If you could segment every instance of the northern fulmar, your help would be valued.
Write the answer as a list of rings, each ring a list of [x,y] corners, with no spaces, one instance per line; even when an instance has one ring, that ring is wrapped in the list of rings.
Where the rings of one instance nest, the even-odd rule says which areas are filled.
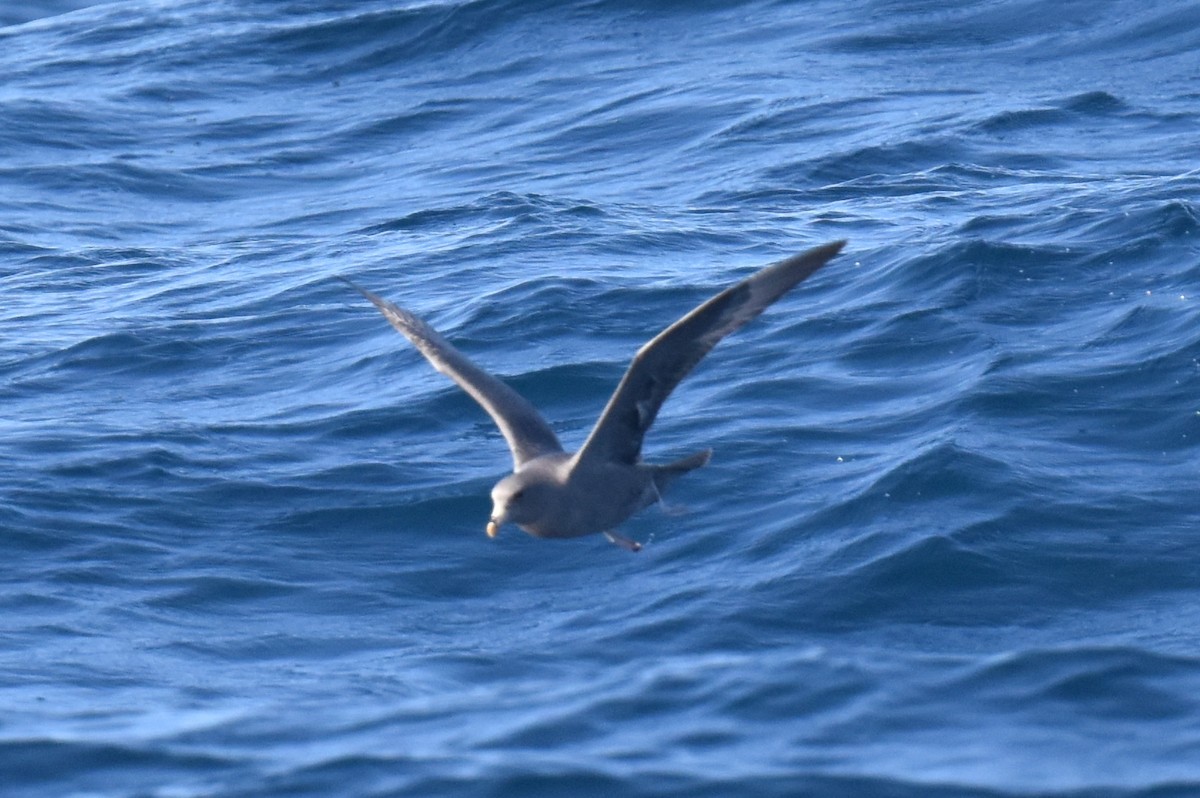
[[[633,514],[655,502],[676,478],[709,462],[711,448],[662,466],[641,462],[642,440],[672,390],[722,338],[745,325],[796,285],[819,269],[843,248],[842,240],[811,249],[766,267],[717,294],[675,322],[639,349],[583,446],[573,454],[565,452],[553,430],[529,401],[466,357],[421,318],[341,277],[373,304],[396,329],[411,341],[434,368],[454,381],[489,414],[502,433],[513,455],[513,472],[499,481],[491,491],[493,509],[485,531],[493,539],[505,523],[513,523],[537,538],[572,538],[602,532],[614,544],[636,553],[642,545],[614,531]]]

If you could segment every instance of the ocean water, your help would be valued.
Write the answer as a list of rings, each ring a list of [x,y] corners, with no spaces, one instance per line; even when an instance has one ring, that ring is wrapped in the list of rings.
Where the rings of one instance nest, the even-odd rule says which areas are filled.
[[[1024,796],[1178,798],[1200,795],[1200,14],[1195,2],[793,2],[125,0],[94,2],[3,3],[0,35],[0,793],[4,796]],[[721,287],[782,256],[843,237],[845,253],[710,355],[667,403],[647,441],[647,458],[664,461],[712,445],[715,459],[621,529],[647,546],[635,556],[596,538],[540,542],[509,528],[494,542],[484,536],[490,486],[510,465],[504,442],[486,417],[335,276],[343,274],[421,314],[541,407],[569,448],[581,442],[638,345]]]

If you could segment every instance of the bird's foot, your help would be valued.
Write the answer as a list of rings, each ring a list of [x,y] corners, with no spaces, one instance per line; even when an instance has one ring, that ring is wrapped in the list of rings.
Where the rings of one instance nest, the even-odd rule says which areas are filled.
[[[669,517],[677,517],[687,515],[691,513],[691,508],[683,504],[667,503],[660,500],[658,505],[660,512]]]
[[[690,511],[685,505],[668,504],[664,499],[655,482],[651,480],[650,487],[654,496],[654,501],[664,514],[670,516],[677,516],[686,514]]]
[[[642,544],[613,532],[604,532],[605,537],[612,543],[631,552],[639,552],[642,548]]]

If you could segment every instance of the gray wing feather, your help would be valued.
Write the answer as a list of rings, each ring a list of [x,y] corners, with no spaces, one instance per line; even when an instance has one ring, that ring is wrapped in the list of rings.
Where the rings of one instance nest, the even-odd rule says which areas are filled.
[[[490,415],[504,436],[513,455],[514,469],[531,459],[543,454],[563,451],[553,431],[531,403],[507,385],[475,364],[424,321],[410,312],[358,286],[345,278],[339,278],[358,291],[375,306],[394,327],[406,337],[437,370],[454,381]]]
[[[644,436],[656,417],[663,403],[677,385],[722,338],[748,323],[789,290],[821,267],[841,250],[846,242],[838,241],[808,251],[767,267],[716,295],[667,328],[639,350],[584,445],[575,457],[577,464],[586,460],[632,464],[639,461]]]

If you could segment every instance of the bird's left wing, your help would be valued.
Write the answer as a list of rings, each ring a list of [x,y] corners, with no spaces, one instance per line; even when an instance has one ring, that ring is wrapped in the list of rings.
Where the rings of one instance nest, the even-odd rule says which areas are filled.
[[[790,289],[821,267],[841,250],[846,242],[836,241],[807,251],[767,267],[716,295],[667,328],[639,350],[584,445],[575,456],[576,465],[589,461],[631,464],[638,462],[644,436],[668,396],[677,385],[722,338],[749,322]]]

